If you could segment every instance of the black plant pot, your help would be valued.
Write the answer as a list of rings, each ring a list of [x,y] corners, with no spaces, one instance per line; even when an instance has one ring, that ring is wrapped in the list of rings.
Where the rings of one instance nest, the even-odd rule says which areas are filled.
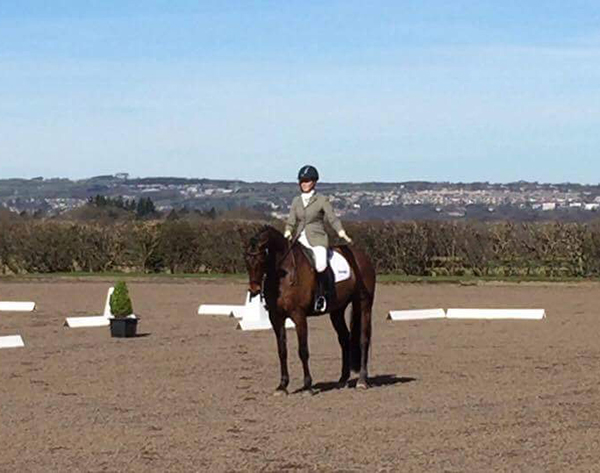
[[[135,337],[136,335],[138,320],[138,318],[132,318],[127,317],[123,318],[110,318],[110,329],[112,337]]]

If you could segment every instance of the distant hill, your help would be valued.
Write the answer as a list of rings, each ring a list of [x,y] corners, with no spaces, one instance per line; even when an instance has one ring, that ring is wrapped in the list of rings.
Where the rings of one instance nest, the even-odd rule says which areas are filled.
[[[521,181],[506,183],[472,182],[466,183],[408,181],[395,183],[383,182],[345,183],[319,182],[319,191],[329,196],[338,214],[348,220],[479,220],[483,221],[498,220],[532,221],[539,220],[585,221],[595,219],[600,202],[600,186],[574,183],[544,183]],[[124,174],[105,175],[79,180],[71,180],[62,178],[6,179],[0,180],[0,208],[16,213],[40,214],[49,216],[67,214],[85,219],[94,217],[94,212],[75,210],[84,207],[89,198],[99,195],[112,198],[121,197],[128,200],[151,199],[157,211],[166,215],[172,210],[188,210],[228,212],[233,215],[243,209],[252,210],[245,215],[268,216],[272,218],[283,218],[287,213],[292,199],[298,192],[297,182],[247,182],[236,180],[217,180],[201,178],[159,177],[131,178]]]

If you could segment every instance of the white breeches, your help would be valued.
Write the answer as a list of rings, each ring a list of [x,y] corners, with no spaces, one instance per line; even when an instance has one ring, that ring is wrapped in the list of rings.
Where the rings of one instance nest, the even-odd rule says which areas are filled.
[[[307,248],[311,249],[314,255],[315,259],[315,265],[317,272],[322,272],[326,269],[327,265],[327,248],[323,246],[311,246],[308,240],[304,231],[303,231],[298,239],[301,244]]]

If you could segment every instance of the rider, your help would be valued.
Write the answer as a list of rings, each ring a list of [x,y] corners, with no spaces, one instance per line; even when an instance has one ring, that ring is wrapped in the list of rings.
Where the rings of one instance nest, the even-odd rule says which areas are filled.
[[[324,221],[328,222],[338,235],[348,243],[353,242],[345,232],[339,219],[335,214],[331,205],[326,197],[315,192],[315,187],[319,177],[317,169],[310,165],[305,165],[299,170],[298,177],[301,194],[293,199],[288,217],[284,235],[287,239],[292,239],[292,232],[297,225],[295,236],[304,247],[311,249],[314,254],[318,285],[314,311],[321,313],[327,311],[327,300],[326,296],[328,287],[334,284],[327,269],[327,259],[328,237],[324,225]]]

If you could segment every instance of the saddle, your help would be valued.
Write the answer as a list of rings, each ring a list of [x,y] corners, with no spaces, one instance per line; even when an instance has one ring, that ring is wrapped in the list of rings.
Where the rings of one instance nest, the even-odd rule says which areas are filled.
[[[349,279],[351,276],[351,271],[349,263],[343,255],[331,248],[328,248],[327,255],[328,270],[332,271],[334,278],[334,282],[337,283]],[[314,270],[316,271],[314,254],[310,249],[300,245],[309,262]]]
[[[316,272],[314,254],[310,249],[303,247],[301,248],[317,275],[317,289],[313,303],[313,314],[320,314],[328,312],[330,307],[335,304],[336,298],[336,292],[335,287],[337,283],[350,278],[350,266],[346,259],[339,253],[330,248],[327,251],[327,268],[321,273]]]

